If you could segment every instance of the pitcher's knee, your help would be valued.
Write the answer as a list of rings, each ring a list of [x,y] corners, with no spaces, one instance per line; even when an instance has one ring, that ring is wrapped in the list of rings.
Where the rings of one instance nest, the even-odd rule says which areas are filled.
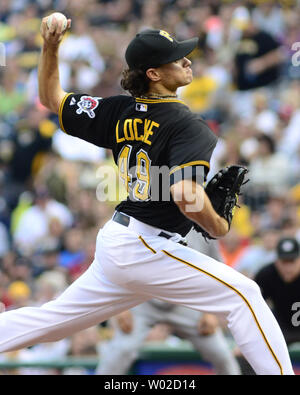
[[[239,289],[241,294],[246,300],[261,299],[262,299],[262,296],[260,288],[256,282],[250,279],[246,278],[245,279],[240,285]]]

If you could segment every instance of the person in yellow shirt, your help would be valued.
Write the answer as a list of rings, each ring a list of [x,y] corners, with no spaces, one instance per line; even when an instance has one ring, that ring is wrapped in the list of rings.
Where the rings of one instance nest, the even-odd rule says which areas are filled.
[[[194,61],[193,70],[194,68],[195,77],[192,83],[184,89],[182,93],[182,97],[184,101],[190,108],[193,112],[198,113],[204,113],[211,109],[215,92],[218,88],[218,83],[216,79],[211,75],[206,72],[207,67],[204,61],[200,59]]]

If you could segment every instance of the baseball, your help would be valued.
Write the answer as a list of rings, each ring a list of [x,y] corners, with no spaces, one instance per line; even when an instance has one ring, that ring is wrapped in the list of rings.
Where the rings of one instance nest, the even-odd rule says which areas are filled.
[[[49,29],[50,29],[53,23],[53,19],[55,18],[57,23],[61,21],[63,21],[63,31],[66,30],[68,21],[67,22],[67,18],[62,13],[56,12],[55,12],[48,17],[47,21],[47,25]]]

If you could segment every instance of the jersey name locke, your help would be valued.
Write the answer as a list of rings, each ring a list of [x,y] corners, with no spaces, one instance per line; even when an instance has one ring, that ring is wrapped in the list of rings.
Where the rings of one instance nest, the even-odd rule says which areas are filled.
[[[122,143],[126,141],[139,141],[151,146],[152,144],[151,138],[155,132],[161,125],[149,119],[143,119],[135,118],[133,119],[126,119],[123,124],[122,128],[120,124],[120,120],[117,124],[116,129],[116,138],[117,144]]]

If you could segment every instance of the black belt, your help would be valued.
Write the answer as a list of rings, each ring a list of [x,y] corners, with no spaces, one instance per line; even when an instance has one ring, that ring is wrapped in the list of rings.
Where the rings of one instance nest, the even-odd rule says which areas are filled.
[[[130,222],[130,217],[119,212],[116,212],[113,217],[112,220],[124,226],[128,227]],[[162,231],[162,232],[158,234],[158,236],[163,237],[167,239],[171,239],[172,237],[172,236]],[[181,244],[185,246],[187,246],[187,243],[184,241],[182,240],[178,243]]]

